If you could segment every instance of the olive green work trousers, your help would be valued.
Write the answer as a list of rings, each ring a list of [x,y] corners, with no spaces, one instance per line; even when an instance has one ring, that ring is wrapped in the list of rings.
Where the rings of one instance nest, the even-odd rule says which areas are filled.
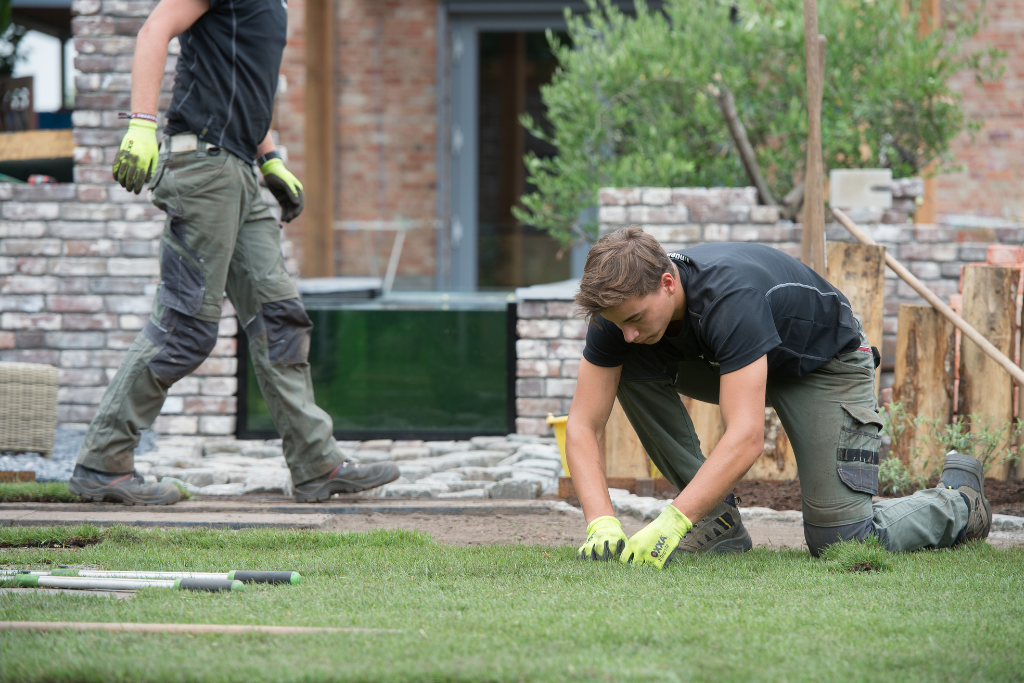
[[[169,153],[166,138],[151,185],[153,203],[168,213],[160,245],[160,283],[148,323],[134,341],[107,390],[85,436],[77,463],[107,473],[126,473],[134,470],[134,453],[142,430],[150,427],[158,415],[172,385],[198,368],[211,352],[217,341],[224,291],[228,295],[244,328],[259,387],[281,436],[284,455],[296,485],[330,472],[342,460],[333,436],[332,419],[315,404],[307,355],[312,325],[284,265],[279,226],[262,196],[255,166],[199,139],[194,150]]]
[[[793,446],[800,480],[805,539],[814,556],[824,547],[839,540],[875,536],[892,552],[952,546],[966,525],[969,509],[956,491],[929,488],[911,496],[872,503],[872,496],[878,493],[878,455],[882,422],[876,410],[873,354],[859,351],[833,358],[818,370],[798,378],[767,379],[766,404],[774,407]],[[719,401],[719,371],[702,361],[680,362],[670,369],[649,354],[647,359],[625,366],[616,396],[656,467],[680,490],[692,479],[705,459],[691,420],[678,394],[717,405]],[[861,347],[869,344],[861,331]]]

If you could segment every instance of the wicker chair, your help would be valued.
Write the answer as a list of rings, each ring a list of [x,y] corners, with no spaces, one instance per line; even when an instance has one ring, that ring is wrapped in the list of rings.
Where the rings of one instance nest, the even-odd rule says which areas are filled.
[[[54,445],[58,383],[58,370],[52,366],[40,364],[0,362],[0,451],[35,452],[47,458],[51,457]]]

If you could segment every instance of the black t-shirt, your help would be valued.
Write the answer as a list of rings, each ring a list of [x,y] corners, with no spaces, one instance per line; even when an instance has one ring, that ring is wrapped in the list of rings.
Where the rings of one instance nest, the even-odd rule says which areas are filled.
[[[179,37],[181,49],[178,59],[172,101],[167,113],[166,135],[193,132],[213,146],[223,147],[242,159],[251,162],[256,158],[257,147],[269,130],[282,56],[286,41],[287,9],[285,0],[210,0],[210,9]]]
[[[785,253],[763,245],[739,243],[709,243],[668,254],[678,269],[687,307],[680,331],[672,337],[667,334],[652,347],[661,360],[702,360],[718,365],[721,375],[737,370],[767,354],[769,377],[798,377],[814,371],[839,354],[857,350],[860,338],[849,302],[843,294],[808,267]],[[598,316],[589,327],[583,356],[593,364],[605,367],[621,366],[639,347],[626,342],[619,327]]]

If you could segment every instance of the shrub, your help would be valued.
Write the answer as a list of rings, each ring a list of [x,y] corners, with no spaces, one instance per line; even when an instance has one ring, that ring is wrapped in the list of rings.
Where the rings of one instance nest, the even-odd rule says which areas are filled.
[[[636,18],[625,16],[607,0],[588,0],[591,13],[567,17],[568,39],[547,35],[559,63],[552,82],[541,90],[550,126],[546,130],[526,114],[520,119],[529,132],[558,148],[554,158],[525,157],[529,182],[534,187],[514,210],[517,219],[548,231],[564,244],[597,237],[596,190],[604,186],[744,186],[749,184],[715,99],[721,86],[730,88],[765,178],[776,197],[787,193],[803,176],[807,127],[802,3],[798,0],[758,1],[666,0],[663,11],[650,11],[642,0],[636,0]],[[963,41],[979,31],[982,7],[967,13],[961,0],[943,3],[948,30],[918,34],[916,0],[901,3],[872,0],[832,0],[819,4],[819,29],[828,39],[822,120],[825,168],[888,167],[896,178],[918,174],[933,159],[948,163],[949,142],[962,130],[977,130],[981,121],[969,121],[959,105],[960,95],[946,85],[950,77],[968,69],[978,80],[999,78],[1000,50],[965,50]]]

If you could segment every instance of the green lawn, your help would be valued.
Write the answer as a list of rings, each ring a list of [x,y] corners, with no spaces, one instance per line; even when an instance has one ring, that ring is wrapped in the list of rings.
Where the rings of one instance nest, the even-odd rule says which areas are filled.
[[[846,572],[858,553],[871,560],[872,549],[844,549],[835,560],[814,560],[804,553],[757,550],[741,556],[683,558],[663,572],[614,564],[581,564],[574,560],[572,549],[513,546],[457,547],[438,545],[424,535],[395,531],[343,535],[311,531],[136,531],[118,527],[105,533],[101,543],[74,550],[32,547],[0,550],[0,561],[31,567],[51,563],[89,564],[111,569],[226,570],[239,568],[297,570],[305,577],[300,586],[250,586],[243,593],[211,594],[148,589],[129,600],[55,594],[0,594],[0,620],[171,622],[370,627],[403,630],[398,634],[199,636],[1,632],[0,679],[23,681],[320,681],[495,681],[592,679],[622,681],[1023,680],[1024,669],[1024,549],[998,551],[980,543],[947,551],[888,557],[888,567],[879,572]],[[11,542],[12,529],[2,529],[0,541]]]

